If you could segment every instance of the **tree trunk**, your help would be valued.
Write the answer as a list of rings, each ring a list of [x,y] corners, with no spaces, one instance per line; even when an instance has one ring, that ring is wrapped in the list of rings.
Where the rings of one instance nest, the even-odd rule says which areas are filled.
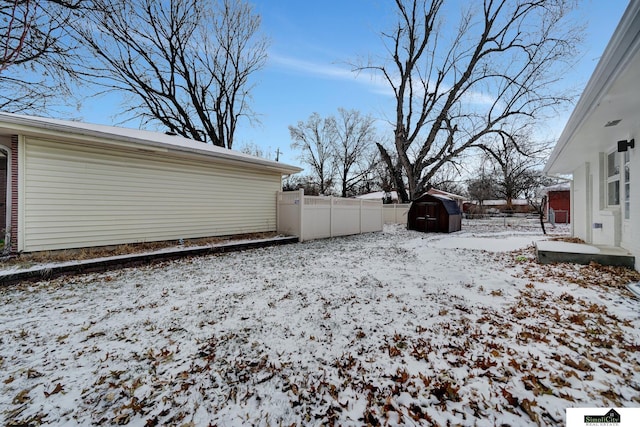
[[[405,203],[411,200],[408,195],[406,189],[404,182],[402,178],[401,168],[400,168],[393,164],[393,162],[389,154],[385,148],[380,144],[376,143],[382,158],[391,174],[396,187],[396,191],[397,191],[400,198]]]

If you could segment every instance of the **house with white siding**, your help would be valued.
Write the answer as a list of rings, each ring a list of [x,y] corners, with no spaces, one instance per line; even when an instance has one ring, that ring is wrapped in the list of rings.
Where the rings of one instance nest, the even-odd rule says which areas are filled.
[[[176,136],[155,132],[4,113],[0,113],[0,167],[0,172],[4,174],[5,191],[0,184],[0,207],[5,213],[0,229],[5,229],[5,246],[13,252],[28,252],[262,232],[276,231],[276,193],[281,190],[281,176],[300,172],[299,168]]]
[[[571,222],[573,235],[591,244],[621,248],[635,256],[635,267],[639,269],[640,251],[640,0],[631,0],[627,8],[568,121],[544,170],[549,175],[567,175],[571,177]]]

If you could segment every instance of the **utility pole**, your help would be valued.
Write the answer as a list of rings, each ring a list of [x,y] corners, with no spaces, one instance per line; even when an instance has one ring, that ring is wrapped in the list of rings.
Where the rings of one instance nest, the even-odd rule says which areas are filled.
[[[279,162],[279,156],[281,152],[280,151],[278,147],[276,151],[276,156],[275,161],[278,162]]]

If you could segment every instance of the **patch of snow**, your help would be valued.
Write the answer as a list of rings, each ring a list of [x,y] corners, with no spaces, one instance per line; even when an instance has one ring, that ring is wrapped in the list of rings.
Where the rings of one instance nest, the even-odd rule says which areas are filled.
[[[209,256],[187,258],[140,267],[0,288],[0,424],[91,425],[347,425],[385,424],[394,425],[562,425],[567,407],[637,406],[638,401],[640,354],[640,310],[626,289],[585,286],[544,276],[546,267],[527,261],[527,256],[488,250],[519,246],[545,237],[531,223],[471,222],[454,235],[418,233],[399,225],[385,226],[383,232]],[[567,277],[577,272],[567,267]]]
[[[453,237],[434,242],[434,247],[446,249],[460,249],[483,250],[494,252],[502,252],[513,251],[527,247],[540,238],[539,236],[522,237],[518,236],[509,236],[504,238],[470,237]]]
[[[594,246],[586,244],[574,243],[558,241],[552,241],[547,240],[543,241],[540,241],[536,243],[538,250],[544,251],[555,252],[571,253],[584,254],[597,254],[601,252],[600,249]]]

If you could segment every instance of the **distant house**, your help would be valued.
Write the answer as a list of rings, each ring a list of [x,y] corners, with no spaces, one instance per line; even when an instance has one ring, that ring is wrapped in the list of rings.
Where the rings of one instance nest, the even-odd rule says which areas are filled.
[[[384,204],[399,203],[399,197],[397,191],[391,191],[387,192],[383,191],[379,191],[377,192],[373,192],[361,195],[355,196],[355,198],[369,200],[382,200]]]
[[[631,0],[564,129],[544,170],[548,175],[567,175],[571,177],[571,219],[573,235],[589,243],[623,248],[635,256],[637,269],[640,255],[640,0]]]
[[[491,214],[514,213],[520,213],[525,214],[534,212],[534,209],[529,204],[528,200],[522,199],[512,199],[511,208],[509,208],[506,200],[502,199],[497,199],[493,200],[484,200],[481,207],[477,202],[464,202],[463,209],[464,213],[473,214]]]
[[[13,252],[51,250],[271,231],[276,231],[276,194],[281,188],[281,176],[300,172],[298,168],[203,143],[161,133],[19,115],[0,113],[0,163],[5,164],[6,192],[0,195],[7,217],[0,227],[6,230],[6,244]]]
[[[563,183],[544,188],[543,191],[547,196],[547,204],[546,215],[549,220],[551,217],[550,213],[553,209],[554,222],[559,223],[570,223],[571,204],[570,187],[570,183]]]

